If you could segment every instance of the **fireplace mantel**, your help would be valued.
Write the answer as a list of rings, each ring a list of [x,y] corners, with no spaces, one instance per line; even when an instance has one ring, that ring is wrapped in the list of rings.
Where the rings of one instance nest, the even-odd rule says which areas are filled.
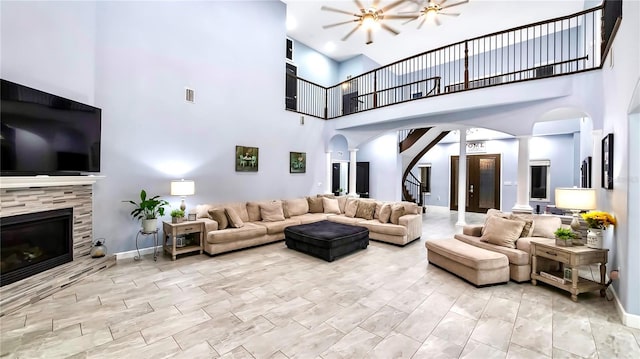
[[[106,176],[97,176],[93,175],[83,176],[52,176],[43,175],[39,176],[6,176],[0,177],[0,189],[19,188],[42,187],[73,185],[80,185],[93,184],[99,180],[104,179]]]

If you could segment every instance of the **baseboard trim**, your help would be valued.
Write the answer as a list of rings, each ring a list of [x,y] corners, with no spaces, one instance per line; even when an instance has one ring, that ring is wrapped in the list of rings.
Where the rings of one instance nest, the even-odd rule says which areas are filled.
[[[626,312],[619,299],[615,290],[611,285],[609,288],[613,294],[617,311],[624,325],[633,328],[640,329],[640,315],[631,314]]]
[[[116,261],[131,258],[138,256],[138,251],[136,250],[132,250],[130,251],[115,253],[116,259]],[[153,254],[153,248],[155,247],[146,247],[148,248],[143,248],[139,250],[140,255],[143,256],[141,255]],[[157,254],[161,256],[163,250],[162,246],[158,246],[157,248],[156,246]]]

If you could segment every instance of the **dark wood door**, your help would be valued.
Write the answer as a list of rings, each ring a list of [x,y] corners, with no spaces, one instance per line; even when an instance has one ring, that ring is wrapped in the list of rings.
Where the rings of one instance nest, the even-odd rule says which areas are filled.
[[[340,163],[333,163],[332,166],[332,192],[335,194],[339,194],[338,190],[340,187],[340,183],[341,167]]]
[[[286,71],[285,94],[285,105],[287,110],[297,111],[297,67],[291,64],[287,63],[286,66]]]
[[[500,208],[500,154],[493,154],[491,155],[467,155],[466,204],[466,211],[471,212],[484,213],[491,208]],[[451,156],[451,189],[450,206],[451,210],[458,210],[458,182],[459,156]]]

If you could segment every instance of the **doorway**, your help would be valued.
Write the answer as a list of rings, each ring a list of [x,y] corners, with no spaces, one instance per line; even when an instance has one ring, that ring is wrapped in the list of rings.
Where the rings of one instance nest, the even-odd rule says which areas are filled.
[[[286,66],[286,71],[285,94],[285,108],[288,110],[297,111],[297,67],[291,64],[287,63]]]
[[[466,212],[484,213],[491,208],[500,208],[500,171],[501,167],[500,162],[501,158],[500,154],[485,154],[481,155],[467,155]],[[450,205],[451,210],[458,210],[458,170],[459,156],[451,156],[451,179],[450,184],[451,188]]]

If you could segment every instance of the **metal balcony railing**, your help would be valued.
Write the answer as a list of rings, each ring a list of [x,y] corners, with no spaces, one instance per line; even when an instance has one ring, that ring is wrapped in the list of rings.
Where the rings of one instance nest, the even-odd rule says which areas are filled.
[[[608,8],[604,5],[570,15],[531,24],[470,39],[413,56],[368,72],[328,88],[288,74],[296,80],[297,92],[295,112],[324,119],[332,119],[351,114],[410,101],[476,89],[544,78],[567,75],[602,68],[602,50],[613,38],[606,38],[602,31],[604,22],[603,11]],[[621,13],[611,18],[619,25]]]

